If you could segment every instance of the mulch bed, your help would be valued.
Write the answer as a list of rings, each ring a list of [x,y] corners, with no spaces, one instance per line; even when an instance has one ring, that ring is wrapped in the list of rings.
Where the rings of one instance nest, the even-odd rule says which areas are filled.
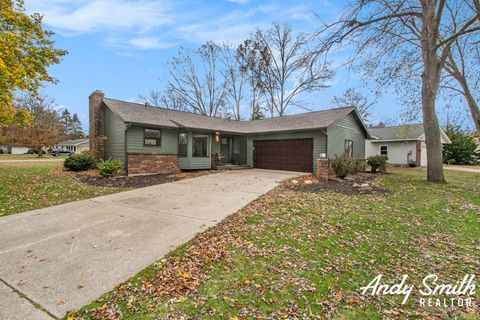
[[[68,171],[62,168],[57,168],[53,170],[53,174],[58,175],[69,175],[78,181],[90,185],[104,187],[127,188],[139,188],[187,179],[221,172],[221,170],[206,170],[188,171],[171,174],[154,174],[130,176],[119,176],[107,178],[101,177],[96,170],[92,170],[77,172]]]
[[[373,180],[376,176],[380,175],[379,173],[375,174],[366,172],[364,173],[359,173],[352,176],[348,176],[344,179],[335,178],[331,178],[327,181],[320,181],[314,176],[310,175],[304,176],[294,179],[290,179],[283,182],[283,187],[291,190],[305,192],[334,191],[332,192],[341,193],[346,195],[369,194],[376,192],[386,192],[386,190],[378,186]]]

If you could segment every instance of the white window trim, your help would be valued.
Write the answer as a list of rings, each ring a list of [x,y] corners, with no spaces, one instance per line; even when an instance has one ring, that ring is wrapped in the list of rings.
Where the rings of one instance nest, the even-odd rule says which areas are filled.
[[[389,147],[388,145],[379,145],[379,155],[382,155],[381,150],[382,147],[386,147],[387,148],[386,152],[387,151],[386,157],[387,155],[388,157]]]

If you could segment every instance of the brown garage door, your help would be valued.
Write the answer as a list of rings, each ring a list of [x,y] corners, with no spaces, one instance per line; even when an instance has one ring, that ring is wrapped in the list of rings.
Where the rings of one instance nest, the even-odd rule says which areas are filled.
[[[304,172],[313,172],[313,139],[290,139],[286,140],[254,140],[254,150],[253,155],[254,167],[258,168]]]

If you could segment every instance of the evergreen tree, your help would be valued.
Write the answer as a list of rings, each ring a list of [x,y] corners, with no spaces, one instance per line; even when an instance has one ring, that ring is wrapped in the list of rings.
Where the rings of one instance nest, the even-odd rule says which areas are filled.
[[[60,118],[60,122],[62,126],[62,129],[64,137],[68,139],[71,133],[71,128],[72,118],[70,113],[68,109],[66,109],[61,113]]]
[[[261,107],[257,104],[253,109],[252,111],[251,120],[259,120],[265,118],[265,116]]]
[[[76,113],[75,112],[71,118],[70,129],[71,129],[70,136],[71,139],[77,139],[84,138],[84,135],[81,123]]]

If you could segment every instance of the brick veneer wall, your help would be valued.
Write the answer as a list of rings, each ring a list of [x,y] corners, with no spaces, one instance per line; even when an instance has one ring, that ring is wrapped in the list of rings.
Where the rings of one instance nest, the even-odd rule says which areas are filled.
[[[161,173],[164,174],[171,173],[175,173],[180,171],[178,165],[177,158],[176,154],[137,153],[128,153],[128,173],[131,174]]]
[[[103,102],[104,94],[99,90],[97,90],[89,96],[89,138],[90,152],[98,159],[103,159],[105,156],[105,111],[103,107]]]
[[[317,159],[317,178],[321,181],[328,181],[330,173],[330,160],[325,158],[326,159],[322,158],[323,159]]]

